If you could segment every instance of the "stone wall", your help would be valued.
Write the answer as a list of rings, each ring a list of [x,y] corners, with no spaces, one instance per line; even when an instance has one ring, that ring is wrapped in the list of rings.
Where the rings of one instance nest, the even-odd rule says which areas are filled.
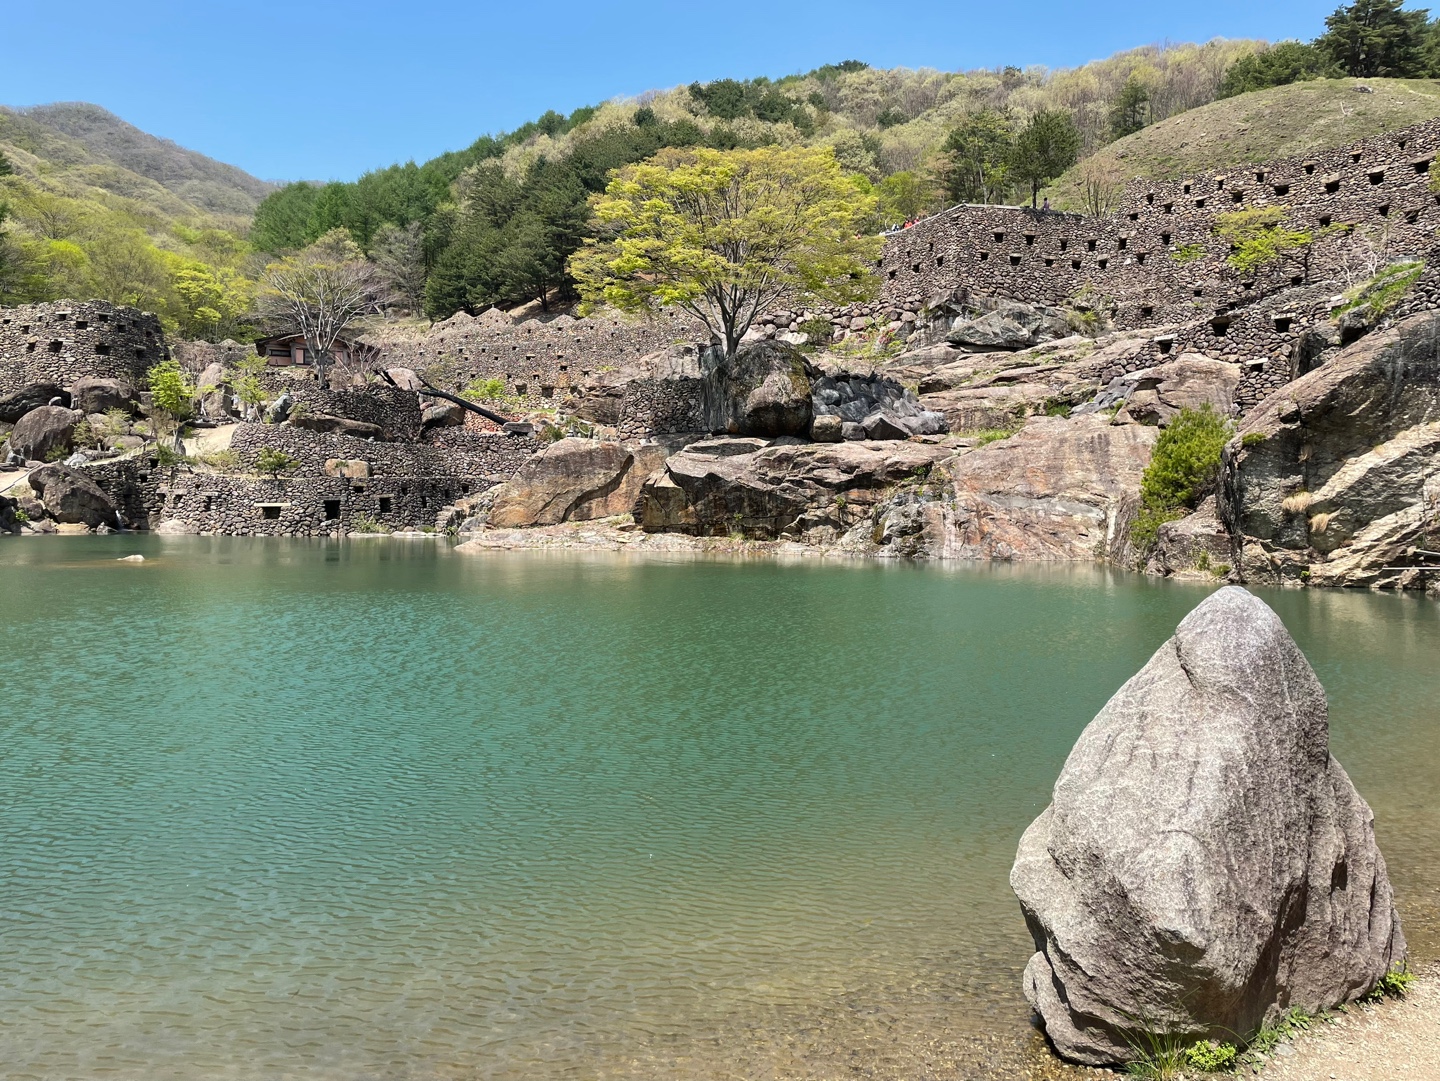
[[[1013,207],[961,205],[887,238],[881,268],[885,314],[902,315],[958,293],[1004,297],[1053,306],[1102,299],[1114,302],[1117,326],[1134,327],[1228,317],[1283,288],[1321,280],[1345,282],[1364,275],[1367,262],[1401,255],[1426,256],[1434,251],[1440,204],[1430,186],[1430,172],[1440,141],[1440,119],[1340,149],[1265,165],[1249,165],[1168,182],[1131,181],[1114,215],[1092,218]],[[1255,207],[1282,207],[1290,225],[1317,233],[1308,267],[1290,261],[1253,276],[1240,275],[1225,264],[1229,246],[1213,234],[1217,214]],[[1288,349],[1294,330],[1273,330],[1256,348],[1274,354]],[[1310,311],[1292,312],[1292,327],[1328,308],[1318,300]]]
[[[10,392],[30,383],[49,382],[68,388],[80,377],[93,376],[126,380],[138,388],[142,386],[147,369],[169,356],[157,316],[103,301],[61,302],[0,309],[0,395]]]
[[[322,414],[350,419],[375,425],[384,431],[386,440],[411,443],[420,437],[421,413],[417,395],[413,392],[382,384],[371,384],[364,389],[328,390],[313,381],[294,385],[289,388],[296,403],[311,414]]]
[[[504,383],[506,395],[532,406],[551,404],[596,377],[680,341],[704,341],[708,333],[681,313],[669,312],[654,320],[624,320],[617,318],[574,318],[566,314],[516,323],[502,313],[491,311],[474,318],[461,313],[435,326],[425,336],[411,339],[378,336],[369,343],[377,348],[376,367],[409,367],[421,372],[440,389],[460,392],[472,379],[499,379]]]
[[[301,463],[293,474],[298,477],[322,477],[327,460],[356,460],[368,462],[371,477],[416,478],[434,476],[508,476],[544,444],[534,438],[499,434],[493,435],[453,430],[444,445],[371,441],[341,434],[319,433],[286,425],[242,424],[235,429],[230,446],[251,470],[261,449],[272,448],[286,452]]]

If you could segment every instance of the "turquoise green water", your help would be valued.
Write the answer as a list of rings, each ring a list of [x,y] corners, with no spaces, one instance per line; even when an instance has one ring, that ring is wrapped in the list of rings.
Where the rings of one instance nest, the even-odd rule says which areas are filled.
[[[1206,590],[1083,569],[828,567],[458,554],[444,545],[119,537],[0,541],[0,793],[0,1078],[258,1078],[939,1076],[1001,1074],[1034,1050],[1017,981],[1030,947],[1005,879],[1020,831],[1041,808],[1074,737],[1109,695],[1144,662]],[[1433,950],[1439,885],[1440,609],[1416,598],[1330,593],[1269,594],[1331,692],[1334,749],[1372,805],[1414,942]]]

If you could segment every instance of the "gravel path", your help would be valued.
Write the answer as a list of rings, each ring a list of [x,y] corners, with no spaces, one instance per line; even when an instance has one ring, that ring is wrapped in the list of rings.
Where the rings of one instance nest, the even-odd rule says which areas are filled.
[[[1440,973],[1432,966],[1422,971],[1404,998],[1387,1000],[1374,1006],[1355,1006],[1331,1024],[1316,1025],[1291,1044],[1279,1046],[1259,1076],[1267,1081],[1440,1081]]]

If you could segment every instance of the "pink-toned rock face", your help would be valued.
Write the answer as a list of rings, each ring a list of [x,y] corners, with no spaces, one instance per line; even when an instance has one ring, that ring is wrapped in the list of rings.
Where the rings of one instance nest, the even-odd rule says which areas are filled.
[[[646,477],[664,461],[664,447],[656,446],[630,448],[619,443],[567,437],[533,456],[513,477],[496,491],[487,523],[495,529],[554,525],[569,521],[580,521],[630,513]]]
[[[1158,435],[1156,429],[1140,425],[1112,425],[1106,417],[1090,415],[1073,418],[1034,418],[1018,434],[963,454],[945,467],[954,503],[930,528],[929,554],[946,558],[1092,560],[1115,541],[1138,496],[1140,480]]]
[[[1022,977],[1024,990],[1057,1050],[1067,1058],[1094,1065],[1122,1064],[1135,1056],[1130,1040],[1137,1027],[1183,1039],[1237,1042],[1293,1007],[1313,1015],[1363,996],[1405,953],[1404,941],[1369,808],[1330,753],[1324,690],[1276,614],[1244,589],[1228,586],[1202,601],[1138,674],[1124,685],[1081,734],[1055,785],[1053,801],[1023,835],[1010,879],[1037,947]]]

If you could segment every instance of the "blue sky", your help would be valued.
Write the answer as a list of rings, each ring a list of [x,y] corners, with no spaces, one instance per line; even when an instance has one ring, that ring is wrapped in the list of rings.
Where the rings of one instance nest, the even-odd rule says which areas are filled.
[[[352,179],[366,169],[462,147],[481,134],[512,128],[552,107],[563,112],[612,97],[718,77],[780,76],[852,57],[876,65],[961,69],[1008,64],[1070,66],[1144,43],[1232,37],[1314,37],[1337,1],[1211,0],[1195,5],[1126,0],[1044,0],[909,4],[868,0],[611,3],[403,0],[320,3],[309,0],[185,0],[5,0],[0,27],[0,103],[19,106],[78,99],[103,106],[143,129],[236,165],[266,179]]]

